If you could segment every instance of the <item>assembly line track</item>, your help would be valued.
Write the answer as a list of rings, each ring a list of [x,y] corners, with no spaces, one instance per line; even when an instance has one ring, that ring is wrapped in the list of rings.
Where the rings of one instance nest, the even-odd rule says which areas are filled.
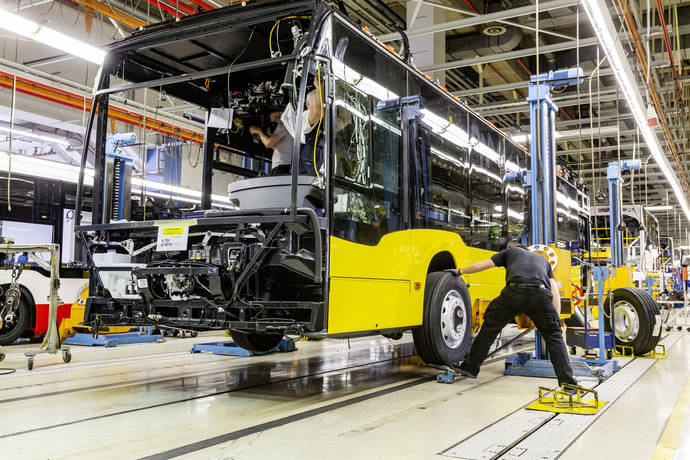
[[[117,416],[214,397],[220,395],[239,392],[330,374],[349,372],[356,369],[370,367],[414,357],[417,355],[413,352],[381,360],[359,363],[286,378],[280,378],[256,384],[246,385],[189,397],[108,413],[0,435],[2,439],[40,431],[44,431]],[[235,431],[213,438],[173,449],[177,452],[187,451],[191,452],[272,428],[273,427],[315,416],[327,412],[429,382],[435,381],[436,372],[429,374],[429,368],[419,368],[427,373],[422,377],[396,385],[355,397],[283,418]],[[134,379],[127,382],[118,382],[111,384],[93,385],[79,388],[0,400],[0,405],[30,399],[86,391],[100,390],[116,387],[151,383],[153,379]],[[395,352],[405,352],[407,348],[414,350],[412,342],[395,346]],[[163,452],[150,458],[168,458],[182,453]],[[160,382],[179,380],[188,377],[178,376],[154,380]],[[488,364],[505,359],[506,354],[486,361]],[[211,374],[223,374],[239,368],[226,368]],[[528,345],[512,352],[513,353],[529,349]],[[478,387],[491,382],[485,382],[471,388]],[[208,373],[197,373],[197,375],[208,375]]]
[[[247,436],[307,419],[316,416],[396,392],[414,387],[431,381],[428,375],[420,378],[397,385],[329,404],[263,423],[255,425],[185,445],[177,447],[152,455],[140,458],[140,460],[160,460],[174,458],[238,439]],[[473,386],[468,389],[475,389],[484,385],[492,383],[505,376],[501,376]],[[506,359],[506,354],[486,361],[483,365],[489,364]],[[512,352],[514,353],[532,348],[528,346]],[[457,377],[456,380],[464,380],[466,377]]]
[[[547,425],[554,419],[562,414],[557,412],[546,414],[543,420],[536,424],[529,430],[508,444],[499,451],[492,455],[488,460],[497,460],[502,458],[522,443]],[[495,421],[489,425],[471,434],[452,446],[438,453],[440,455],[444,455],[459,445],[471,439],[482,432],[498,425],[505,420],[519,412],[525,410],[525,406],[511,412]],[[580,437],[586,431],[583,431],[574,439],[569,442],[558,457]],[[636,359],[642,359],[637,357],[627,360],[621,367],[621,371]],[[596,388],[608,380],[598,381],[589,388]],[[660,342],[671,335],[668,334],[661,338]],[[538,400],[536,399],[526,405],[526,406]],[[610,405],[616,401],[609,401]],[[641,378],[643,374],[636,378]],[[671,346],[676,342],[674,341]]]

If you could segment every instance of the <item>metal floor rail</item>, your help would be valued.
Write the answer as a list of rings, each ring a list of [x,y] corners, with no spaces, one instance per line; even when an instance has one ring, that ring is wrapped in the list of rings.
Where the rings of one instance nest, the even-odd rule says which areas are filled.
[[[604,412],[656,362],[656,359],[634,358],[617,358],[622,369],[599,385],[596,381],[583,382],[583,386],[596,387],[601,400],[608,402],[596,415],[560,414],[530,410],[524,408],[517,410],[441,453],[445,456],[473,460],[517,459],[536,458],[541,460],[556,459]],[[660,342],[668,349],[680,339],[681,334],[672,333]]]

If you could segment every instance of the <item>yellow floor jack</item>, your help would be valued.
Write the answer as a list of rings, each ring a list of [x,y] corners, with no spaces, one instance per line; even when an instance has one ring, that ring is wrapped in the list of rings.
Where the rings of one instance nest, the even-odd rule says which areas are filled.
[[[615,347],[613,356],[616,357],[645,358],[643,359],[663,359],[667,357],[667,353],[666,348],[664,344],[658,344],[652,352],[642,355],[635,355],[633,347],[629,346],[621,345],[616,345]]]
[[[563,384],[559,389],[552,389],[544,387],[539,387],[539,396],[538,400],[525,407],[528,409],[561,413],[588,415],[596,414],[607,402],[599,399],[597,391],[576,385]]]
[[[59,333],[60,341],[63,342],[68,338],[80,333],[92,333],[90,326],[81,323],[84,321],[86,300],[89,295],[88,285],[84,285],[78,295],[70,310],[70,316],[62,320],[59,327]],[[131,331],[131,326],[108,326],[108,331],[102,330],[98,333],[125,333]]]

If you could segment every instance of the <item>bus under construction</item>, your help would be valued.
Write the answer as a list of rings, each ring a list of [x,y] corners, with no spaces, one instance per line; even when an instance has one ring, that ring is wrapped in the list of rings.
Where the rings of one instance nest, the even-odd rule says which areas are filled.
[[[470,344],[475,301],[496,298],[505,283],[498,270],[458,278],[445,271],[485,259],[512,241],[528,242],[529,194],[516,173],[530,169],[529,153],[412,65],[407,48],[402,58],[348,18],[339,8],[315,1],[278,1],[236,5],[145,28],[110,46],[98,79],[89,125],[94,127],[96,151],[92,225],[76,227],[86,251],[91,275],[85,320],[93,324],[166,324],[192,329],[229,329],[238,345],[254,351],[271,350],[287,333],[318,337],[347,337],[380,334],[395,338],[412,329],[418,354],[429,363],[448,364],[462,359]],[[219,116],[225,122],[205,124],[201,207],[177,220],[112,221],[105,151],[109,97],[148,88],[191,103]],[[589,204],[584,193],[565,172],[556,181],[558,247],[574,252],[588,250]],[[278,111],[290,139],[291,170],[287,175],[264,175],[271,152],[246,129],[251,125],[268,126],[268,114]],[[227,186],[232,209],[212,207],[213,169],[232,173],[236,179]],[[80,187],[78,211],[85,191]]]

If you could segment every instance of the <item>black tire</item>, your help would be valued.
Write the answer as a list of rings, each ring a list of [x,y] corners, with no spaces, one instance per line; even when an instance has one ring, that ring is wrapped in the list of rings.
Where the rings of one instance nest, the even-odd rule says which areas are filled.
[[[251,352],[260,353],[265,353],[277,347],[283,338],[283,334],[269,333],[262,333],[234,330],[236,329],[231,329],[231,336],[234,342],[239,346]]]
[[[446,272],[434,272],[427,275],[424,299],[423,324],[412,332],[416,350],[421,359],[430,364],[450,365],[463,359],[471,344],[472,316],[471,301],[467,287],[462,279]],[[443,321],[445,315],[451,318],[454,324],[450,324]]]
[[[632,347],[635,355],[644,355],[655,349],[660,339],[662,331],[659,309],[652,297],[644,290],[636,288],[620,288],[613,291],[613,298],[615,309],[620,309],[621,313],[618,313],[620,327],[611,328],[611,310],[609,298],[605,299],[604,308],[607,317],[605,321],[605,331],[610,332],[616,328],[616,343]],[[635,322],[630,320],[631,313],[637,319],[638,327],[628,327]],[[614,322],[617,317],[614,313]],[[627,310],[627,314],[622,312]]]
[[[24,333],[29,326],[31,314],[30,310],[31,306],[27,298],[22,295],[17,309],[17,317],[12,324],[4,324],[0,330],[0,345],[8,345],[12,343]],[[5,297],[4,294],[0,297],[0,303],[4,303]]]

